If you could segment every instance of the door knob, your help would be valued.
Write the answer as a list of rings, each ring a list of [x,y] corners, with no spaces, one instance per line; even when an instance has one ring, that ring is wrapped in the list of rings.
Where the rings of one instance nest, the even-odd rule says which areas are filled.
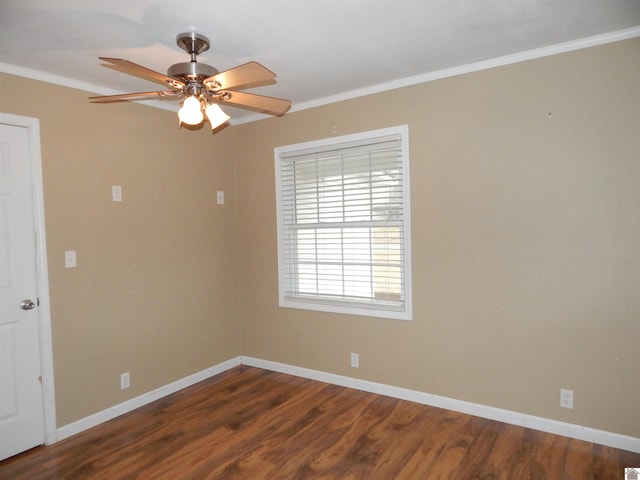
[[[24,310],[30,310],[36,307],[36,305],[32,300],[28,299],[21,301],[20,307]]]

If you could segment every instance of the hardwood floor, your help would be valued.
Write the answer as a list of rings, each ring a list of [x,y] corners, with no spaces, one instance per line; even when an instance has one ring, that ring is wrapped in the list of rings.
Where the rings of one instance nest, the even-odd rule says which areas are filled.
[[[172,479],[280,479],[284,480],[373,479],[492,479],[516,480],[538,479],[559,480],[578,479],[619,480],[624,478],[624,467],[640,466],[640,454],[628,452],[400,400],[249,367],[237,367],[222,374],[51,446],[37,448],[0,463],[0,479],[68,479]]]

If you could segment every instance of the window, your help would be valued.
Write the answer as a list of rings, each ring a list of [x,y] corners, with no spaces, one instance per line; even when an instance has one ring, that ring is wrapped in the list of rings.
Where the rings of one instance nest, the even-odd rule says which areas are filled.
[[[279,286],[280,306],[411,320],[410,227],[409,190],[408,127],[404,126],[275,148],[278,232]]]

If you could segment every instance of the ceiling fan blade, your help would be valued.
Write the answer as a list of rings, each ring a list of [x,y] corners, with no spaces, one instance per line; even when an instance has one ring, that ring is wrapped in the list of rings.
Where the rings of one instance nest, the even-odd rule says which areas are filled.
[[[209,82],[216,85],[212,89],[221,90],[225,90],[239,88],[248,85],[273,81],[276,75],[265,67],[256,62],[252,61],[247,63],[222,72],[207,78],[203,82],[206,86]]]
[[[128,74],[164,85],[176,89],[182,88],[186,85],[182,81],[165,75],[132,62],[123,59],[103,57],[99,57],[99,59],[109,64],[102,64],[103,66]]]
[[[248,93],[243,92],[229,91],[220,98],[220,102],[232,105],[278,116],[284,115],[288,111],[292,103],[288,100]]]
[[[153,91],[151,92],[143,92],[100,96],[89,97],[89,101],[96,103],[103,103],[125,101],[135,99],[143,99],[153,97],[160,98],[183,95],[181,92],[171,91]]]

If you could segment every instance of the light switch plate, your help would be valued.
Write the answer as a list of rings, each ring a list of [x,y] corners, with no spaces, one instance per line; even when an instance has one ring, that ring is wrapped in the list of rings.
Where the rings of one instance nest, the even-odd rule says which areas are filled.
[[[224,191],[217,191],[217,204],[220,205],[224,204]]]
[[[116,185],[112,186],[112,200],[115,202],[122,202],[123,199],[122,194],[122,187],[120,186],[114,186]]]
[[[76,268],[77,266],[77,261],[76,252],[75,250],[71,250],[69,251],[65,251],[65,268]]]

